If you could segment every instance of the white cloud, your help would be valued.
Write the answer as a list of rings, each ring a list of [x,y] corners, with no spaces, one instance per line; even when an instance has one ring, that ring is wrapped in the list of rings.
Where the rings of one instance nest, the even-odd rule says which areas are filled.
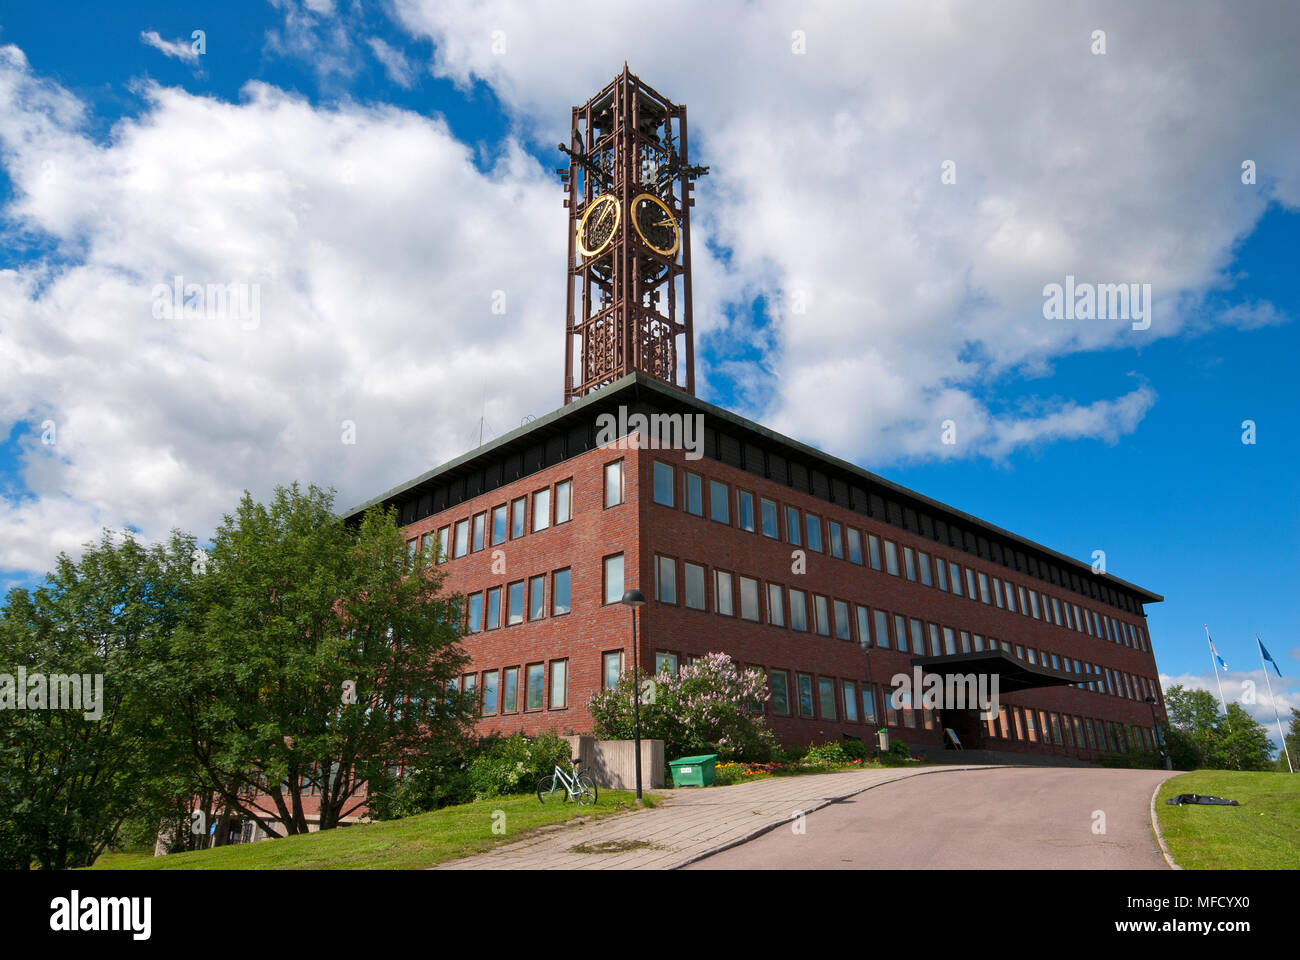
[[[383,65],[388,76],[393,82],[402,87],[408,89],[413,86],[415,76],[413,67],[405,55],[399,50],[378,37],[370,37],[366,41],[377,60]]]
[[[177,59],[190,64],[198,64],[199,55],[191,42],[181,39],[170,41],[164,40],[156,30],[150,30],[141,32],[140,37],[143,43],[160,51],[167,57]]]
[[[1262,670],[1247,671],[1227,671],[1220,673],[1217,684],[1214,674],[1202,674],[1160,675],[1161,689],[1167,692],[1171,686],[1177,684],[1192,690],[1210,691],[1218,700],[1221,683],[1223,699],[1228,703],[1238,702],[1248,714],[1266,729],[1275,746],[1280,745],[1277,722],[1280,718],[1283,734],[1289,729],[1291,709],[1300,709],[1300,689],[1295,688],[1293,678],[1270,676],[1267,682]],[[1269,700],[1269,685],[1271,681],[1273,701]]]

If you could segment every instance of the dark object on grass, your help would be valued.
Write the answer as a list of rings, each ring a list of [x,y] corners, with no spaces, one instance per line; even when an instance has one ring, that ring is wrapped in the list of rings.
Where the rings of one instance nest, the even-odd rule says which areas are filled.
[[[1199,804],[1210,805],[1239,805],[1237,801],[1214,796],[1187,793],[1174,796],[1166,801],[1167,805]]]

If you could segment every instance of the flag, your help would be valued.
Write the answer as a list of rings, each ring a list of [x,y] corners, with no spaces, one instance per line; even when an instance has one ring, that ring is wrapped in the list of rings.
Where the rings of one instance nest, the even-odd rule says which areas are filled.
[[[1228,669],[1226,663],[1218,653],[1211,639],[1209,645],[1213,656],[1221,668],[1226,672]]]
[[[1279,677],[1283,676],[1276,662],[1263,646],[1262,641],[1261,642],[1257,636],[1257,644],[1259,645],[1261,654],[1263,660],[1272,664]]]

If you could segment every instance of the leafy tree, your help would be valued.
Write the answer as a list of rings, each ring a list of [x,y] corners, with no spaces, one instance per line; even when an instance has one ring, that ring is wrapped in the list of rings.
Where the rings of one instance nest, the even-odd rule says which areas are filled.
[[[1227,713],[1217,726],[1214,739],[1208,753],[1207,766],[1218,769],[1247,770],[1269,770],[1272,766],[1272,746],[1268,738],[1266,730],[1237,703],[1228,704]]]
[[[1292,707],[1289,727],[1285,734],[1285,743],[1289,749],[1291,765],[1289,767],[1286,751],[1279,751],[1276,763],[1277,769],[1281,771],[1300,770],[1300,711]]]

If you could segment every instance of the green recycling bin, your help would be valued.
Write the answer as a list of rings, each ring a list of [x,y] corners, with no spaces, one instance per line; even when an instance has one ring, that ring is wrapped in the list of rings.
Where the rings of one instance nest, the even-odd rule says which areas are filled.
[[[708,786],[714,782],[717,754],[709,754],[682,758],[670,762],[674,787],[691,786]]]

